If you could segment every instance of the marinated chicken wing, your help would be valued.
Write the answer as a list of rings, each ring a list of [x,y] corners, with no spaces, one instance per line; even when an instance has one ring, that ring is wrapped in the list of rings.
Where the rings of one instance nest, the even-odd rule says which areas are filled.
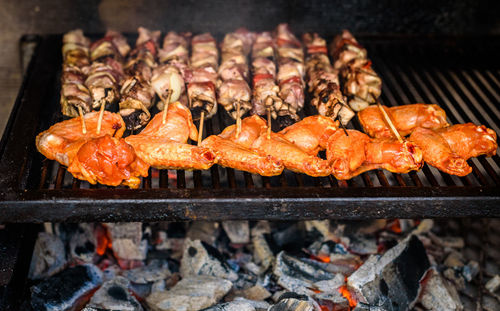
[[[277,160],[271,156],[263,156],[250,149],[236,143],[228,139],[219,136],[213,135],[204,139],[201,145],[215,152],[218,158],[218,164],[236,169],[264,176],[273,176],[281,174],[284,168],[280,161]]]
[[[85,135],[82,132],[82,125],[79,117],[74,118],[57,123],[45,131],[39,134],[36,138],[36,144],[38,151],[51,160],[55,160],[66,166],[70,165],[81,146],[88,140],[105,135],[110,135],[118,138],[122,137],[125,127],[124,122],[119,114],[104,111],[100,134],[96,133],[99,112],[92,112],[84,115],[85,122],[87,130]]]
[[[441,129],[435,130],[420,128],[414,130],[409,139],[422,149],[425,161],[431,165],[446,173],[460,176],[464,176],[470,173],[473,169],[466,163],[467,159],[484,154],[488,156],[495,155],[498,147],[496,140],[496,132],[483,126],[477,126],[471,123],[456,125]]]
[[[391,107],[382,106],[392,120],[399,133],[403,136],[409,135],[415,128],[419,127],[433,129],[443,128],[449,125],[446,120],[446,114],[444,110],[437,105],[431,104],[413,104]],[[386,138],[392,138],[394,135],[385,120],[379,108],[375,106],[371,106],[359,112],[358,115],[359,120],[365,132],[371,137]]]
[[[338,129],[338,121],[333,121],[331,118],[319,115],[307,117],[300,121],[284,129],[279,133],[284,135],[287,140],[293,143],[311,155],[317,155],[320,150],[326,149],[329,137]]]
[[[365,134],[355,130],[347,130],[348,135],[343,131],[337,131],[329,138],[327,149],[327,158],[331,165],[334,176],[340,180],[345,180],[356,176],[366,171],[381,168],[388,170],[395,173],[406,173],[410,171],[420,169],[423,164],[422,157],[422,152],[416,145],[411,142],[406,141],[402,143],[395,140],[371,139]]]
[[[132,135],[126,138],[126,142],[133,146],[138,156],[147,163],[153,167],[160,169],[173,169],[202,170],[210,168],[216,161],[215,154],[207,148],[194,146],[187,144],[188,138],[195,140],[197,139],[198,133],[193,123],[191,114],[188,108],[178,102],[169,105],[165,123],[162,120],[164,111],[155,116],[141,133],[137,135]]]
[[[138,188],[140,184],[140,176],[146,177],[148,174],[149,165],[144,162],[136,156],[134,149],[121,138],[115,138],[108,135],[91,139],[86,142],[80,147],[76,156],[67,170],[76,178],[87,181],[92,184],[100,183],[106,185],[112,186],[125,185],[131,188]]]

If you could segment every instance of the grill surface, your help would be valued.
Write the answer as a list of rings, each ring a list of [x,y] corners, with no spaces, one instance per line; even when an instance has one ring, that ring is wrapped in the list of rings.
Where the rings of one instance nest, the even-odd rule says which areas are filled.
[[[90,185],[75,179],[57,162],[47,160],[36,151],[34,140],[36,134],[62,119],[59,110],[60,57],[61,36],[46,36],[37,38],[39,43],[0,146],[0,192],[0,221],[23,222],[64,221],[147,221],[201,219],[285,219],[340,218],[388,218],[489,216],[500,217],[500,159],[498,155],[491,158],[480,157],[469,161],[474,173],[464,177],[449,176],[427,165],[420,171],[407,174],[395,174],[382,170],[365,173],[349,181],[338,181],[333,177],[315,178],[286,171],[280,176],[268,178],[216,166],[207,171],[171,171],[151,169],[149,177],[145,178],[139,190]],[[420,102],[439,104],[447,113],[450,123],[472,122],[486,125],[500,134],[500,62],[495,53],[500,46],[500,38],[398,37],[360,37],[360,42],[366,46],[375,68],[383,80],[382,104],[390,106]],[[232,121],[221,112],[206,123],[206,135],[218,133]],[[360,129],[359,123],[355,119],[351,127]],[[314,113],[309,106],[305,113]]]

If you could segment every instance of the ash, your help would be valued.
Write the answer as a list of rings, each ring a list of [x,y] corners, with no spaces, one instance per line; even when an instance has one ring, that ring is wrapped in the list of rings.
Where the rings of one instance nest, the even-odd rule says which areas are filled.
[[[500,221],[490,220],[484,225],[484,220],[444,221],[395,219],[390,220],[354,221],[250,222],[246,221],[175,223],[137,223],[119,224],[101,223],[68,225],[54,224],[48,232],[41,232],[34,250],[29,276],[31,280],[31,310],[119,310],[142,311],[192,310],[249,311],[257,310],[286,311],[437,310],[500,310]],[[486,248],[481,244],[485,235],[492,244]],[[464,222],[475,230],[464,230]]]

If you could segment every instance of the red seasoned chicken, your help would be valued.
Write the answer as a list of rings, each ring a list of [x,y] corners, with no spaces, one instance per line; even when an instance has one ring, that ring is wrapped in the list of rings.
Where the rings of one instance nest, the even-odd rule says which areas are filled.
[[[331,118],[319,115],[307,117],[300,121],[280,131],[279,133],[284,135],[285,138],[299,147],[311,155],[317,155],[320,150],[326,149],[329,137],[338,129],[338,121],[333,121]]]
[[[195,146],[187,144],[188,139],[197,140],[198,133],[193,123],[191,114],[188,108],[178,102],[169,105],[165,123],[163,125],[162,120],[164,111],[157,114],[140,134],[127,137],[126,142],[133,146],[138,156],[153,167],[160,169],[171,169],[202,170],[210,168],[216,161],[215,154],[207,148]]]
[[[45,131],[39,134],[36,138],[36,144],[38,151],[51,160],[55,160],[64,165],[69,166],[81,146],[88,140],[105,135],[110,135],[118,138],[122,137],[125,127],[124,122],[119,114],[104,111],[100,134],[96,133],[99,112],[93,112],[85,114],[84,118],[87,130],[85,135],[82,132],[82,125],[80,117],[77,117],[57,123]]]
[[[423,164],[422,157],[422,152],[414,143],[407,141],[401,143],[397,140],[375,139],[371,139],[365,134],[355,130],[347,130],[348,135],[343,131],[337,131],[329,138],[327,149],[327,158],[332,167],[332,172],[337,179],[344,180],[352,178],[366,171],[381,168],[388,170],[395,173],[406,173],[410,171],[420,169]]]
[[[125,185],[131,188],[138,188],[140,184],[140,176],[146,177],[150,166],[137,157],[132,146],[126,143],[124,139],[111,137],[109,134],[101,137],[88,140],[80,148],[76,156],[67,170],[76,178],[87,181],[92,184],[100,183],[106,185],[112,186]]]
[[[498,147],[496,140],[496,134],[493,130],[489,129],[484,126],[477,126],[471,123],[460,124],[437,130],[433,130],[422,128],[417,128],[411,135],[409,139],[421,148],[423,152],[424,160],[431,165],[446,173],[460,176],[464,176],[470,173],[473,169],[466,163],[467,159],[481,155],[494,156]]]
[[[444,110],[437,105],[417,104],[406,105],[391,107],[382,106],[392,120],[399,133],[403,136],[409,135],[415,128],[419,127],[433,129],[443,128],[449,125],[446,119],[446,114]],[[357,113],[359,120],[365,132],[371,137],[384,138],[392,138],[394,135],[387,124],[381,111],[377,106],[371,106]]]

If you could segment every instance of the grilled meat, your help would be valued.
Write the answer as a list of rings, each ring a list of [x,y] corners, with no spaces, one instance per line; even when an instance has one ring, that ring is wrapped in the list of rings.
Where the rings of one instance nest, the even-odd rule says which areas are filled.
[[[134,189],[139,187],[140,183],[140,176],[147,177],[148,173],[149,165],[136,156],[134,149],[121,138],[112,137],[108,134],[97,138],[93,138],[85,142],[79,149],[68,170],[76,178],[87,181],[92,184],[100,183],[106,185],[113,186],[124,185]]]
[[[418,170],[423,166],[422,151],[416,144],[408,141],[400,142],[394,139],[392,140],[374,139],[370,138],[365,134],[355,130],[347,130],[347,134],[343,131],[338,130],[329,139],[327,145],[327,158],[331,166],[333,175],[340,180],[344,180],[352,178],[364,172],[375,169],[382,168],[395,173],[407,173],[413,170]]]
[[[160,169],[207,169],[211,167],[216,160],[215,154],[208,149],[187,144],[188,139],[196,140],[198,135],[196,128],[193,123],[191,114],[187,107],[178,102],[169,105],[165,123],[162,122],[162,115],[165,111],[156,115],[149,123],[139,135],[132,135],[125,138],[126,142],[133,146],[138,156],[144,161],[153,167]]]
[[[466,162],[469,158],[481,155],[491,156],[495,155],[498,147],[496,133],[482,125],[478,126],[471,123],[465,123],[434,130],[423,128],[416,128],[408,138],[422,149],[424,160],[431,165],[446,173],[460,176],[464,176],[470,173],[472,169]]]
[[[122,137],[125,129],[125,125],[120,115],[118,114],[105,111],[102,118],[101,131],[99,135],[96,132],[99,114],[99,112],[91,112],[84,115],[87,130],[86,134],[82,134],[80,117],[77,117],[57,123],[52,126],[47,130],[40,133],[36,138],[36,144],[38,151],[51,160],[55,160],[63,165],[68,166],[71,164],[76,154],[82,145],[88,140],[105,135],[110,135],[118,138]]]
[[[383,106],[401,136],[408,136],[415,128],[419,127],[431,129],[437,129],[449,126],[446,120],[446,114],[444,110],[437,105],[417,104],[406,105],[390,107]],[[371,106],[358,113],[358,118],[365,132],[371,137],[384,138],[392,138],[394,135],[386,122],[382,113],[378,107]]]
[[[319,114],[334,119],[338,117],[342,124],[346,125],[354,115],[354,113],[345,102],[344,97],[340,89],[338,75],[338,70],[334,69],[330,62],[327,53],[326,41],[320,37],[316,33],[312,34],[308,33],[303,36],[303,41],[307,51],[306,66],[307,79],[309,90],[313,95],[311,103],[318,110]]]

